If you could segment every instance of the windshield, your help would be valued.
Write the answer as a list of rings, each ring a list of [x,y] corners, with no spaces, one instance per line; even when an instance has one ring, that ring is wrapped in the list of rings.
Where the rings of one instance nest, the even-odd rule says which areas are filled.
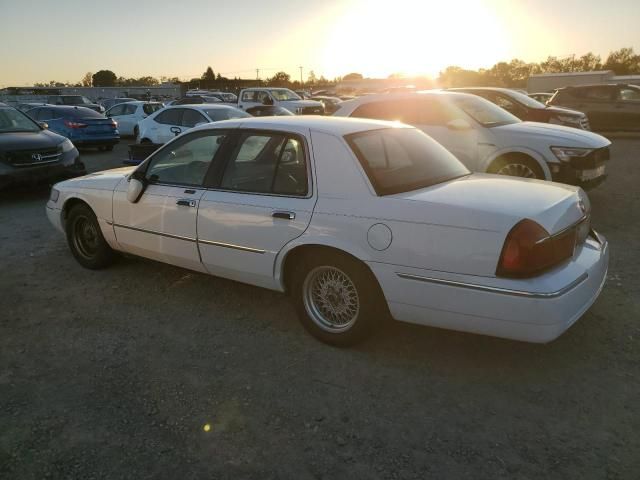
[[[0,111],[0,133],[17,132],[39,132],[40,128],[36,123],[23,113],[11,108],[2,108]]]
[[[272,89],[268,91],[276,101],[286,101],[301,100],[301,97],[294,92],[288,89]]]
[[[545,109],[546,107],[544,104],[520,92],[516,91],[510,91],[506,92],[502,92],[506,95],[512,98],[518,102],[530,108],[539,109]]]
[[[345,137],[367,174],[377,194],[381,196],[415,190],[468,175],[470,172],[456,157],[434,140],[419,130],[411,128],[391,128],[352,134]]]
[[[491,127],[516,123],[521,122],[518,118],[501,108],[491,102],[480,97],[469,95],[452,95],[450,98],[453,104],[458,107],[477,122],[486,127]]]
[[[238,109],[232,108],[221,108],[219,109],[213,109],[205,110],[205,112],[209,118],[213,121],[219,121],[231,119],[236,118],[244,118],[252,116],[243,111]]]

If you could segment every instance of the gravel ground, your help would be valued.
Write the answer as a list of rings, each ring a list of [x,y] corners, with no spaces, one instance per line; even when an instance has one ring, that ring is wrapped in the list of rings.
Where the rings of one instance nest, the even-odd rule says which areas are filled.
[[[463,479],[637,479],[640,475],[640,350],[640,287],[635,279],[640,262],[640,139],[614,138],[609,180],[590,194],[593,205],[593,225],[611,241],[611,264],[608,282],[598,302],[564,336],[549,345],[532,345],[391,322],[373,339],[356,348],[341,351],[319,343],[302,330],[286,297],[275,293],[141,259],[125,258],[105,272],[83,270],[73,259],[62,236],[49,225],[44,210],[48,189],[9,191],[0,195],[0,478],[13,479],[165,479]],[[121,144],[111,153],[82,152],[90,171],[118,165],[127,148]]]

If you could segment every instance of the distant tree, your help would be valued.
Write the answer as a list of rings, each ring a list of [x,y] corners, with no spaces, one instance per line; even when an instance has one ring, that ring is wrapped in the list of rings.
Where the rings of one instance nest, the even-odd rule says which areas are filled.
[[[115,73],[109,70],[101,70],[96,73],[92,75],[92,85],[98,87],[111,87],[116,86],[117,77]]]
[[[271,86],[286,87],[290,86],[291,82],[290,75],[285,72],[280,71],[276,73],[272,78],[267,79],[267,84]]]
[[[206,68],[206,71],[202,74],[201,78],[202,82],[201,81],[202,88],[211,88],[214,86],[216,78],[214,72],[210,66]]]
[[[307,79],[307,83],[313,85],[315,85],[318,81],[318,80],[313,70],[311,70],[308,75]]]
[[[589,51],[588,53],[579,57],[576,61],[577,70],[585,72],[590,71],[600,70],[603,68],[600,55],[596,55]]]
[[[362,80],[363,78],[362,74],[358,73],[350,73],[341,78],[343,81],[354,80]]]
[[[92,72],[87,72],[83,77],[80,82],[82,86],[87,87],[93,86],[92,85],[92,76],[93,76]]]
[[[179,78],[180,77],[169,77],[168,79],[167,77],[165,81],[168,83],[178,84],[182,83]]]
[[[444,87],[456,87],[475,86],[484,84],[482,80],[483,76],[479,71],[467,70],[457,66],[450,66],[440,73],[438,80],[439,84]]]
[[[619,50],[610,52],[603,66],[604,69],[613,70],[618,75],[640,74],[640,55],[635,54],[633,48],[622,48]]]

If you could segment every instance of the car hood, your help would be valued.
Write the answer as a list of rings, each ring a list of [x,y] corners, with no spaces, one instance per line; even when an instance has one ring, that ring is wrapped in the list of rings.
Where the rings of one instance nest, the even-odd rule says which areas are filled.
[[[504,138],[504,143],[511,145],[521,145],[530,146],[532,141],[537,141],[550,147],[555,146],[582,148],[604,148],[612,143],[603,136],[591,132],[554,124],[531,122],[519,122],[511,124],[494,127],[489,130],[497,136]]]
[[[562,107],[551,106],[547,106],[544,110],[550,113],[560,115],[567,115],[579,117],[587,116],[582,112]]]
[[[51,148],[60,144],[64,141],[64,137],[47,130],[43,130],[36,132],[16,132],[0,133],[0,152],[22,150],[31,150]]]
[[[498,232],[505,234],[518,222],[526,218],[534,220],[552,234],[564,229],[580,220],[590,208],[586,194],[578,187],[544,181],[477,173],[452,181],[419,190],[388,196],[414,205],[420,205],[420,208],[411,208],[407,205],[407,211],[413,218],[405,219],[411,221]]]
[[[68,188],[72,189],[79,188],[84,188],[106,190],[113,190],[123,178],[132,173],[137,167],[134,166],[130,167],[123,167],[89,174],[84,176],[70,179],[56,185],[62,188]]]

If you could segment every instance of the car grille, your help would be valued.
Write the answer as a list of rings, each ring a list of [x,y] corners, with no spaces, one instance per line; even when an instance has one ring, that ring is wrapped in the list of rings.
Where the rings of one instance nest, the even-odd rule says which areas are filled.
[[[46,149],[8,152],[6,155],[7,162],[14,167],[25,167],[51,163],[56,162],[60,159],[62,152],[57,148]]]

